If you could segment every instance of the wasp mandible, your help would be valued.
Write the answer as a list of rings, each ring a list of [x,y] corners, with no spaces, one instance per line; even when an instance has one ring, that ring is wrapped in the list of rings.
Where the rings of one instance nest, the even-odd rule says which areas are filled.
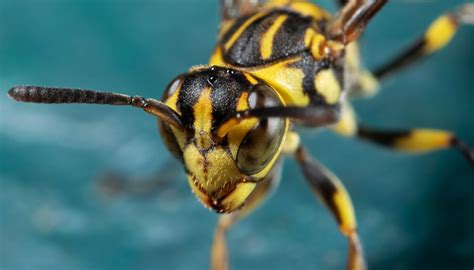
[[[340,11],[334,16],[319,6],[303,0],[271,0],[265,3],[249,0],[221,1],[221,23],[218,42],[208,65],[192,67],[187,73],[177,76],[167,87],[161,100],[99,91],[31,86],[16,86],[7,93],[16,101],[42,103],[81,103],[135,106],[158,118],[159,129],[164,142],[172,155],[182,162],[191,189],[203,204],[221,214],[215,233],[211,254],[212,270],[229,269],[225,234],[236,221],[250,213],[264,200],[276,184],[284,155],[294,155],[309,185],[335,217],[341,232],[349,241],[348,269],[365,269],[366,265],[357,229],[355,213],[349,196],[341,181],[325,167],[309,155],[293,128],[297,125],[313,127],[326,127],[341,135],[363,139],[392,149],[409,152],[422,152],[448,148],[456,149],[474,164],[474,150],[451,132],[430,129],[394,130],[376,129],[358,122],[349,100],[356,97],[372,95],[377,91],[379,80],[445,47],[453,37],[460,24],[474,24],[474,4],[466,4],[437,18],[414,44],[382,66],[372,71],[366,70],[360,63],[356,42],[370,21],[388,1],[384,0],[339,0]]]

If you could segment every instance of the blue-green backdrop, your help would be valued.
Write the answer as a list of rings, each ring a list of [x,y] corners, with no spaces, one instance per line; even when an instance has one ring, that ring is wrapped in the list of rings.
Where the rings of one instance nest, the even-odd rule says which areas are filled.
[[[193,65],[206,63],[214,45],[218,22],[217,1],[100,0],[0,0],[0,270],[81,269],[207,269],[211,239],[217,215],[203,208],[191,194],[179,165],[167,165],[162,177],[167,180],[156,193],[138,197],[123,196],[109,197],[102,194],[96,180],[103,172],[114,170],[129,176],[146,176],[167,163],[170,158],[157,133],[154,119],[137,109],[86,105],[59,106],[15,103],[5,95],[13,85],[26,84],[101,89],[159,98],[169,80]],[[444,151],[423,155],[404,155],[359,142],[338,137],[329,132],[304,130],[302,138],[313,154],[340,176],[353,198],[369,265],[373,269],[472,269],[474,262],[474,170],[457,152]],[[307,188],[293,161],[287,160],[280,189],[253,215],[240,223],[228,234],[232,265],[237,269],[342,269],[346,259],[346,240],[340,235],[333,219]],[[384,127],[431,127],[452,130],[474,146],[474,27],[462,27],[451,44],[436,55],[384,82],[378,97],[354,103],[360,118],[373,125]],[[394,0],[372,21],[361,42],[364,61],[369,68],[380,64],[420,35],[431,21],[444,11],[466,1],[436,1]],[[333,1],[323,0],[323,5],[334,11]]]

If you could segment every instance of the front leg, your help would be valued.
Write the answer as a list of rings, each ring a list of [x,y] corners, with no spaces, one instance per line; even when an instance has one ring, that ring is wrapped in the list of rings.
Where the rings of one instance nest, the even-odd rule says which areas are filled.
[[[339,179],[325,167],[312,159],[310,155],[300,145],[295,153],[296,159],[307,181],[313,190],[329,209],[335,218],[339,226],[341,233],[348,239],[349,245],[349,250],[347,266],[347,270],[359,270],[366,269],[366,265],[362,247],[357,231],[356,219],[352,203],[348,193]]]

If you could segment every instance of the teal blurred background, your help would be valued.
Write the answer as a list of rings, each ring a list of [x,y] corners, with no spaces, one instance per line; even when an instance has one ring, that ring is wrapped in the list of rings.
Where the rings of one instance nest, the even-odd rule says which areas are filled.
[[[169,81],[193,65],[206,63],[214,45],[218,22],[217,1],[102,0],[0,0],[0,165],[0,270],[45,269],[115,269],[209,269],[209,249],[217,215],[203,208],[191,194],[179,165],[169,161],[171,157],[159,138],[153,118],[137,109],[87,105],[52,106],[15,103],[6,96],[7,89],[15,85],[43,85],[107,90],[158,98]],[[338,137],[330,132],[303,130],[303,140],[314,154],[343,180],[353,199],[369,266],[374,269],[472,269],[474,265],[474,169],[455,151],[442,151],[425,155],[402,155],[364,143]],[[280,188],[255,214],[239,223],[228,236],[233,269],[344,269],[346,255],[346,241],[339,233],[334,220],[308,189],[293,160],[286,161]],[[462,27],[451,44],[436,55],[383,83],[380,94],[373,99],[356,101],[355,106],[361,119],[370,124],[382,127],[430,127],[451,130],[474,146],[474,27]],[[419,36],[435,17],[465,1],[426,1],[394,0],[373,20],[361,42],[363,57],[367,67],[373,67],[382,63]],[[131,177],[146,177],[161,166],[168,168],[161,176],[166,180],[156,193],[145,196],[107,196],[99,189],[97,179],[106,171],[116,171]],[[335,9],[332,0],[318,1],[331,10]]]

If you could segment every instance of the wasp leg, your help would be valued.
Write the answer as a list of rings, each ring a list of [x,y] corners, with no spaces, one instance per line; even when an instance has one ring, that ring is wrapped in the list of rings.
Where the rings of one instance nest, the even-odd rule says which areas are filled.
[[[354,110],[351,104],[346,100],[341,106],[341,116],[339,120],[335,125],[331,127],[331,130],[339,134],[340,135],[347,137],[353,137],[357,132],[357,124],[356,115]]]
[[[378,81],[371,72],[364,68],[361,64],[358,45],[357,42],[352,42],[346,46],[345,51],[346,61],[345,65],[346,69],[344,76],[344,86],[347,92],[348,97],[351,98],[367,97],[375,95],[379,89],[379,85]]]
[[[440,16],[429,26],[423,37],[420,38],[404,51],[390,61],[376,69],[373,73],[379,79],[383,78],[392,73],[408,66],[426,56],[433,54],[447,45],[452,39],[457,31],[458,27],[462,24],[474,24],[474,3],[468,3],[451,12]]]
[[[450,148],[458,150],[473,166],[474,164],[474,149],[470,148],[467,144],[459,139],[452,133],[447,131],[431,129],[391,130],[383,130],[370,128],[359,125],[357,132],[357,137],[380,145],[405,152],[415,153],[419,153],[437,150]]]
[[[311,158],[311,156],[300,146],[296,151],[295,156],[304,175],[313,190],[329,209],[335,218],[339,226],[341,233],[349,240],[349,251],[347,269],[352,270],[366,269],[366,264],[364,258],[361,242],[357,233],[356,219],[352,203],[348,193],[339,179],[331,172],[326,168]]]
[[[229,268],[228,250],[225,235],[228,230],[239,220],[243,218],[255,210],[271,193],[278,185],[280,177],[281,163],[279,162],[272,170],[268,176],[258,184],[245,203],[245,204],[239,211],[223,215],[220,216],[217,226],[215,230],[214,237],[211,249],[211,270],[228,270]]]
[[[330,39],[338,41],[348,45],[351,42],[356,40],[362,33],[368,23],[377,12],[386,4],[388,0],[348,0],[347,2],[337,16],[328,24],[327,31]]]
[[[470,148],[467,144],[458,138],[452,133],[447,131],[431,129],[392,130],[383,130],[371,128],[358,124],[356,119],[356,115],[350,103],[344,102],[342,106],[340,121],[332,127],[332,130],[340,135],[347,137],[356,137],[383,146],[405,152],[418,153],[431,151],[450,148],[458,150],[468,161],[474,165],[474,149]]]

